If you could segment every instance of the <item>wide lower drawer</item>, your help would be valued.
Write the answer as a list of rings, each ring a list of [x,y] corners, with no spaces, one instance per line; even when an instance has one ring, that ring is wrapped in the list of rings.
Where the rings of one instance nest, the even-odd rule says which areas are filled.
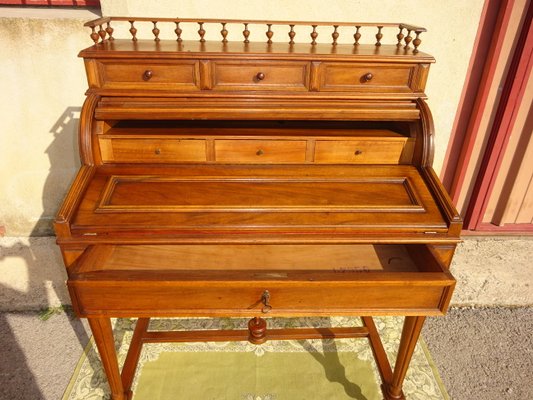
[[[265,314],[269,316],[328,315],[378,315],[389,314],[412,315],[435,315],[445,313],[456,281],[424,245],[401,246],[343,245],[212,245],[110,246],[100,245],[91,248],[82,256],[70,274],[68,284],[76,311],[81,316],[101,315],[118,316],[227,316],[238,315],[251,316]]]

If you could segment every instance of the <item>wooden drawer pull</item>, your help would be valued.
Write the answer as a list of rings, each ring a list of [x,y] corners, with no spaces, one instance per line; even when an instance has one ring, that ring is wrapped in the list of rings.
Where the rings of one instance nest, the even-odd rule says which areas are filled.
[[[355,150],[354,155],[358,156],[356,155],[360,155],[364,152],[361,150]]]
[[[261,300],[261,301],[263,304],[262,310],[261,308],[262,313],[267,313],[271,311],[272,310],[272,306],[270,304],[270,294],[268,290],[265,290],[262,295]]]
[[[151,70],[146,70],[143,74],[143,80],[147,81],[151,79],[153,75],[153,71]]]
[[[160,155],[161,154],[161,150],[162,149],[159,148],[155,149],[154,153],[157,155]]]
[[[257,150],[256,155],[259,156],[260,156],[264,154],[264,151],[262,149],[258,149],[260,150]]]
[[[373,74],[369,72],[370,73],[365,74],[362,79],[364,82],[368,82],[372,80],[373,78]]]
[[[261,81],[265,79],[265,74],[261,72],[258,72],[256,76],[256,79],[259,81]]]

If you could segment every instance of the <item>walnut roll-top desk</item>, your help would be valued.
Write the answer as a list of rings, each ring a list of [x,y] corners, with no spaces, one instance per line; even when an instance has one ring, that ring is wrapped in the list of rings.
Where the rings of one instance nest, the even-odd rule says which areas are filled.
[[[80,120],[79,142],[82,165],[58,214],[54,227],[68,273],[68,285],[76,314],[89,320],[114,399],[130,399],[133,378],[143,343],[155,342],[248,340],[257,344],[276,339],[333,338],[365,337],[369,340],[380,372],[384,399],[404,399],[402,384],[425,317],[445,314],[456,282],[448,270],[462,228],[460,218],[432,168],[434,124],[423,93],[433,58],[419,50],[423,28],[405,24],[339,23],[108,17],[87,23],[94,45],[82,51],[89,85]],[[249,317],[248,330],[155,332],[149,329],[150,317]],[[268,317],[337,316],[361,316],[363,326],[330,328],[268,329]],[[406,316],[398,356],[391,368],[372,318],[381,314]],[[110,317],[138,317],[126,362],[120,371],[116,356]]]

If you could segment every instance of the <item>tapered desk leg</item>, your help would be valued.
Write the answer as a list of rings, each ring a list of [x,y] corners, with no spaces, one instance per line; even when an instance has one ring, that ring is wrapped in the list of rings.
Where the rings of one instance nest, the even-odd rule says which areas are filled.
[[[130,399],[133,395],[131,388],[142,349],[143,341],[143,335],[145,335],[148,329],[150,320],[149,318],[139,318],[137,321],[128,352],[121,372],[123,388]]]
[[[111,391],[112,399],[115,400],[126,400],[127,398],[125,394],[119,369],[112,328],[110,318],[88,318],[90,326],[107,377]]]
[[[405,399],[402,389],[403,382],[412,356],[418,339],[426,317],[405,317],[404,325],[403,329],[396,362],[393,372],[392,382],[385,385],[385,396],[386,400],[401,400]]]

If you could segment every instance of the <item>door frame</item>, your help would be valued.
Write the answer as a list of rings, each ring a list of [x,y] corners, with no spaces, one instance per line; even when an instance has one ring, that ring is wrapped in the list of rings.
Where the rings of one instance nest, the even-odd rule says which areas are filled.
[[[466,81],[445,160],[442,179],[453,200],[457,202],[462,191],[467,190],[466,185],[473,183],[465,181],[466,171],[473,155],[474,145],[479,135],[488,135],[487,143],[476,175],[471,195],[467,200],[464,217],[464,229],[489,232],[533,232],[533,224],[509,224],[498,226],[482,221],[500,168],[519,107],[525,92],[525,88],[532,64],[533,32],[531,25],[531,18],[533,10],[531,0],[526,7],[527,12],[520,29],[510,65],[504,81],[503,90],[497,104],[495,117],[489,132],[480,131],[480,123],[487,106],[488,94],[494,84],[496,68],[502,57],[501,50],[515,1],[511,0],[502,1],[487,0],[484,6]]]

